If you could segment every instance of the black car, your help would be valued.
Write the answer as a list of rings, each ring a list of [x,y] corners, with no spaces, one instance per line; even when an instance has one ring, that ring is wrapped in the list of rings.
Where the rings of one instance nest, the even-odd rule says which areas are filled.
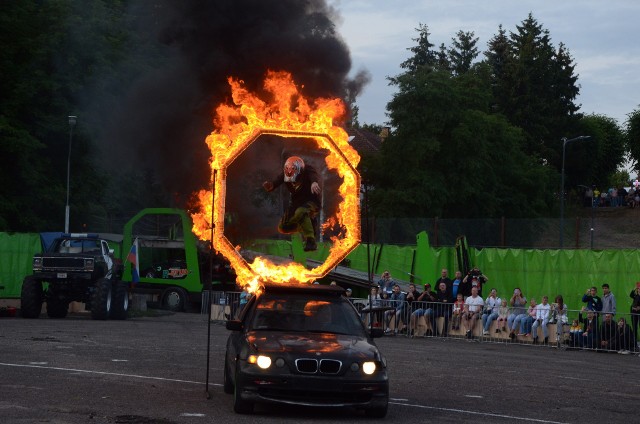
[[[377,327],[368,331],[360,319],[356,310],[345,296],[342,288],[334,286],[310,285],[287,286],[283,285],[270,285],[260,294],[252,298],[242,311],[239,320],[227,321],[227,329],[232,330],[227,341],[224,374],[224,392],[234,395],[234,410],[239,413],[252,413],[255,403],[325,407],[353,407],[364,410],[368,417],[385,417],[388,405],[388,380],[385,359],[371,338],[383,335]]]

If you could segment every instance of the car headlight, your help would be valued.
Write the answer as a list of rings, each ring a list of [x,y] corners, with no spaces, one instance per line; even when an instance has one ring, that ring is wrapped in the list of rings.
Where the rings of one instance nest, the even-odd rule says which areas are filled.
[[[38,257],[39,258],[33,258],[33,269],[36,270],[41,270],[42,268],[42,258]]]
[[[374,373],[376,369],[376,365],[375,362],[369,361],[368,362],[364,362],[362,365],[362,369],[365,374],[370,375]]]
[[[248,362],[252,364],[257,364],[260,368],[264,369],[268,369],[271,365],[272,362],[270,357],[262,355],[250,355],[248,358]]]

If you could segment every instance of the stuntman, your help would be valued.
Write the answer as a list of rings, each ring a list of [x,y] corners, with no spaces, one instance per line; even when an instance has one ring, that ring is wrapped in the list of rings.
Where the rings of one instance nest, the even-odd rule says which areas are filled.
[[[318,183],[318,175],[315,169],[310,165],[306,165],[300,157],[291,156],[285,162],[283,171],[273,181],[264,181],[263,186],[266,191],[270,192],[284,183],[291,194],[289,206],[277,227],[280,233],[286,234],[301,233],[305,241],[304,251],[317,251],[316,237],[316,229],[314,223],[320,207],[320,187]]]

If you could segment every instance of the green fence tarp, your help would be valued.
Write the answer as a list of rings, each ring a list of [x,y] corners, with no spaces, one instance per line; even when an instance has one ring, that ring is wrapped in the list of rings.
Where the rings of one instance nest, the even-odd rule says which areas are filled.
[[[557,294],[563,295],[565,303],[572,309],[580,309],[583,305],[580,299],[589,287],[596,286],[602,295],[601,284],[608,283],[616,297],[618,312],[628,312],[631,302],[629,294],[640,279],[640,249],[594,251],[590,250],[543,250],[527,249],[469,248],[471,265],[478,266],[489,279],[483,294],[485,298],[489,288],[495,287],[501,297],[509,297],[515,287],[519,287],[528,298],[534,297],[539,301],[542,295],[547,295],[552,303]],[[427,282],[433,283],[440,277],[440,269],[447,268],[452,277],[457,267],[454,247],[429,247],[428,237],[420,233],[417,238],[417,246],[370,245],[368,253],[366,244],[359,245],[347,257],[350,267],[366,273],[368,264],[374,269],[374,283],[384,269],[388,269],[396,279],[414,282],[420,286]],[[16,234],[0,233],[0,287],[0,298],[19,298],[23,277],[31,274],[32,256],[41,250],[39,234]],[[291,242],[286,240],[259,240],[253,245],[257,250],[274,256],[289,257],[292,253]],[[319,261],[326,258],[330,245],[321,243],[318,251],[308,256]]]
[[[32,260],[34,254],[41,252],[42,248],[39,234],[21,233],[12,234],[6,233],[0,233],[0,288],[0,298],[19,298],[24,277],[32,274]]]
[[[616,298],[618,312],[629,313],[631,302],[629,294],[635,286],[635,282],[640,280],[640,250],[612,250],[602,251],[580,250],[533,250],[485,248],[481,250],[471,249],[472,265],[477,265],[489,279],[488,286],[497,288],[500,295],[505,297],[510,295],[515,287],[520,287],[528,298],[534,297],[539,301],[543,295],[547,295],[551,304],[556,295],[560,294],[570,309],[579,309],[584,305],[581,301],[582,296],[591,285],[597,287],[599,295],[602,295],[602,284],[608,283]]]

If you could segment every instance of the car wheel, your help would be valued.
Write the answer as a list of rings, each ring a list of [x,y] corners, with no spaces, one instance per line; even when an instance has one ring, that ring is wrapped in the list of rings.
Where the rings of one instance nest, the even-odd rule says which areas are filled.
[[[129,298],[128,289],[127,284],[121,281],[117,281],[113,283],[113,304],[110,313],[110,318],[117,320],[124,320],[127,318]]]
[[[242,399],[239,393],[240,389],[237,383],[238,380],[236,376],[235,382],[236,382],[234,389],[234,403],[233,407],[235,412],[241,414],[252,414],[254,410],[254,406],[253,402],[247,401]]]
[[[373,407],[365,410],[365,415],[370,418],[383,418],[385,417],[387,413],[388,405],[383,406],[385,407]]]
[[[112,305],[112,281],[106,278],[101,278],[96,282],[91,303],[91,311],[92,319],[97,320],[105,320],[109,318]]]
[[[43,291],[42,284],[37,280],[30,276],[29,276],[24,279],[21,291],[21,313],[24,318],[38,318],[41,312],[43,299]]]
[[[229,375],[227,360],[225,359],[223,379],[223,387],[224,393],[229,394],[233,394],[234,392],[234,385]]]
[[[187,294],[185,290],[181,288],[177,287],[170,287],[164,291],[162,298],[162,304],[163,308],[175,312],[180,312],[185,310],[185,306],[187,302]]]

